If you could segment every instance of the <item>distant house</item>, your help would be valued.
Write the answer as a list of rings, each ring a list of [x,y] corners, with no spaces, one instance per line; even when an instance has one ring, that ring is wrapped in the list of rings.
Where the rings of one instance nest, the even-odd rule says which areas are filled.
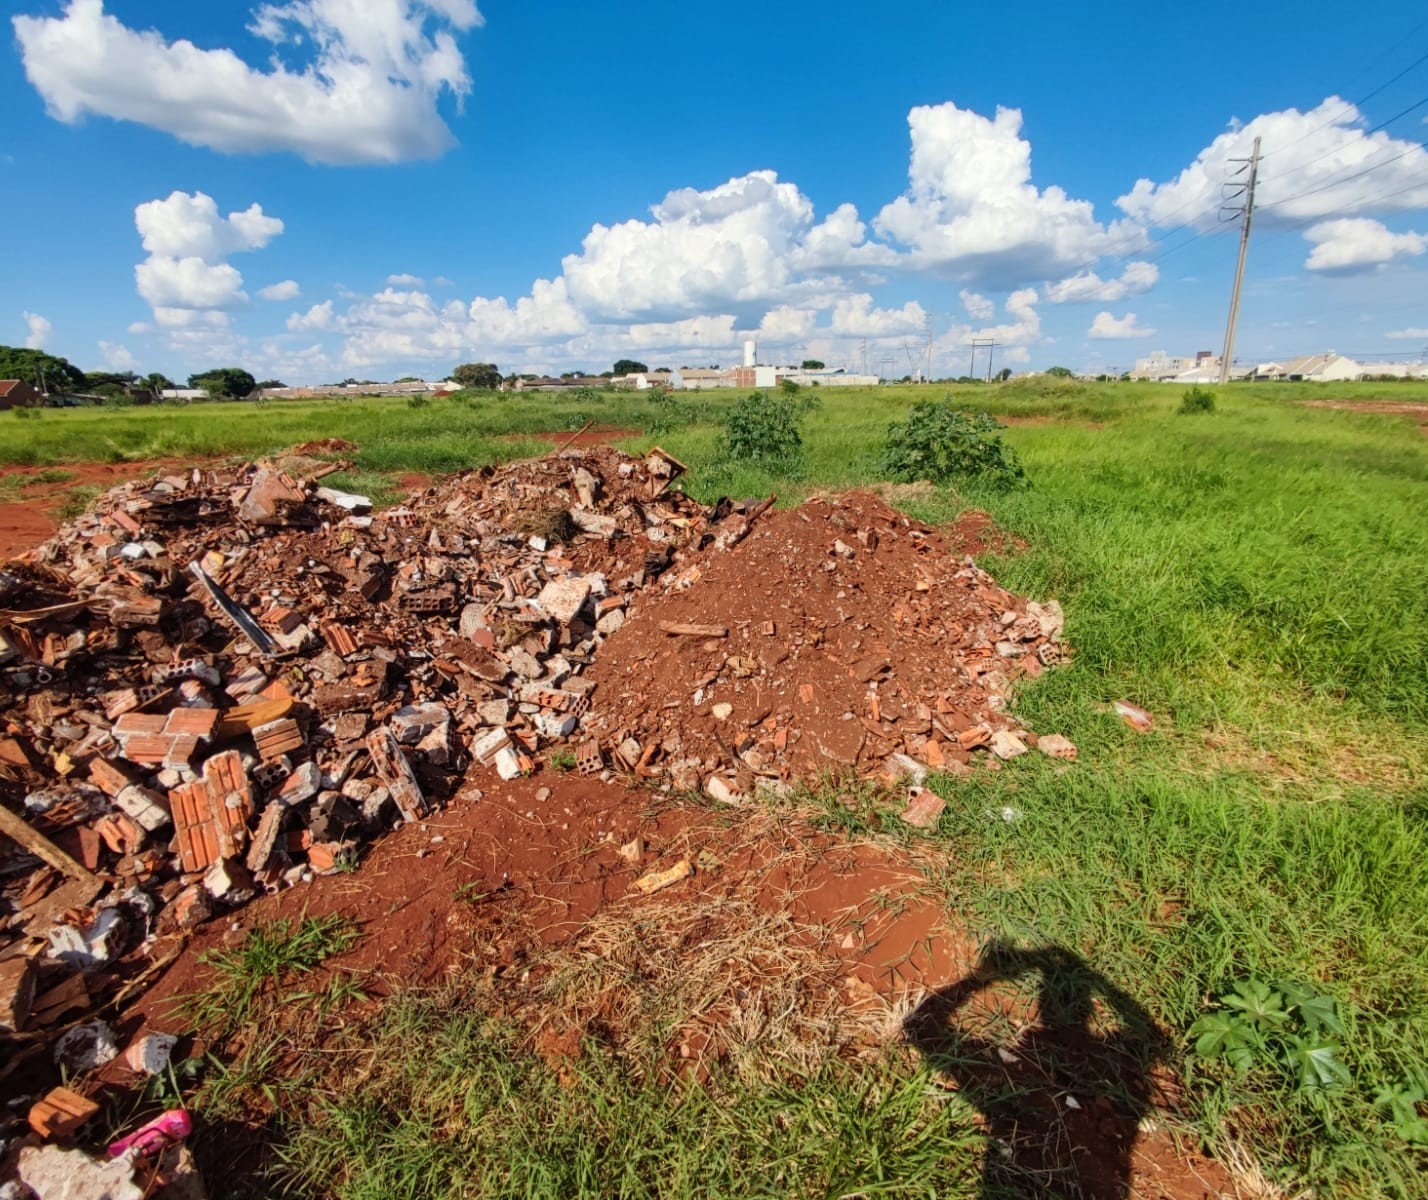
[[[1365,378],[1388,379],[1428,379],[1428,362],[1387,362],[1383,363],[1364,364]]]
[[[1220,364],[1218,355],[1205,365],[1198,366],[1175,376],[1171,382],[1190,385],[1209,384],[1218,384],[1220,379]],[[1231,381],[1240,381],[1248,379],[1252,376],[1254,368],[1231,366],[1227,377]]]
[[[1281,381],[1342,382],[1360,379],[1364,373],[1362,365],[1347,357],[1331,351],[1324,353],[1300,356],[1281,362],[1270,362],[1258,365],[1251,377],[1258,381]]]
[[[0,381],[0,410],[7,410],[18,407],[34,407],[42,402],[42,395],[25,381],[10,379]]]
[[[160,398],[166,400],[178,400],[185,401],[204,400],[208,398],[208,394],[204,389],[190,388],[174,388],[170,389],[162,389],[159,393]]]

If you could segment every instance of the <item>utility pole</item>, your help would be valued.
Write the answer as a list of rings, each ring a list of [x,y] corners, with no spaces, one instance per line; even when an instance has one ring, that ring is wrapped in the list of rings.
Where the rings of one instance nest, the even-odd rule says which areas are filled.
[[[1222,386],[1228,382],[1233,356],[1242,284],[1250,235],[1260,153],[1261,138],[1257,136],[1254,140],[1252,154],[1248,160],[1230,160],[1248,164],[1248,185],[1232,185],[1244,198],[1242,226],[1236,269],[1219,376],[1219,382]]]
[[[992,362],[995,349],[1002,344],[991,338],[973,338],[968,347],[971,353],[971,360],[969,366],[969,377],[976,378],[976,362],[978,351],[984,349],[988,350],[987,381],[990,382],[992,371]]]

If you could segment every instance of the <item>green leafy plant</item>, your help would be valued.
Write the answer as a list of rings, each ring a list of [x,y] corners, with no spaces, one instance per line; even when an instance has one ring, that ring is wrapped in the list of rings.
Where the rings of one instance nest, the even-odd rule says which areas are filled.
[[[573,771],[578,763],[575,752],[567,748],[555,750],[551,755],[550,764],[553,769],[565,772]]]
[[[988,414],[969,414],[955,407],[950,392],[942,401],[926,400],[912,405],[906,420],[889,427],[884,450],[884,469],[892,479],[908,482],[927,480],[943,484],[955,479],[974,481],[1005,490],[1025,484],[1027,479],[1014,450],[1002,442],[1000,432],[1004,427]]]
[[[1257,1068],[1277,1068],[1293,1080],[1296,1090],[1303,1092],[1338,1087],[1351,1083],[1351,1072],[1338,1056],[1344,1029],[1335,999],[1301,985],[1272,985],[1256,978],[1237,982],[1229,993],[1220,997],[1221,1010],[1205,1015],[1190,1028],[1194,1057],[1204,1060],[1224,1060],[1241,1075]]]
[[[1388,1110],[1391,1122],[1399,1135],[1405,1142],[1415,1146],[1428,1146],[1428,1118],[1420,1112],[1428,1103],[1428,1074],[1419,1071],[1414,1077],[1395,1085],[1386,1085],[1379,1088],[1374,1097],[1375,1106]]]
[[[430,404],[430,400],[427,396],[419,394],[415,394],[408,397],[407,402],[408,407],[414,409],[424,408]]]
[[[1189,389],[1183,394],[1179,410],[1182,415],[1189,415],[1214,412],[1215,402],[1214,394],[1206,389],[1196,386]]]
[[[789,378],[785,378],[779,381],[779,388],[785,394],[790,396],[797,395],[800,390],[800,385],[795,381]]]
[[[806,410],[803,404],[785,395],[771,396],[761,393],[754,393],[738,401],[729,412],[724,433],[719,440],[720,453],[737,460],[762,464],[785,469],[799,459],[802,453],[801,419]]]

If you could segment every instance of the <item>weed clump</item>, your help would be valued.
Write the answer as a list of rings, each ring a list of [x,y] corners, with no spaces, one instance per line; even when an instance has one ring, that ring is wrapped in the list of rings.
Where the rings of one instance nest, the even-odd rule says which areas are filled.
[[[1215,408],[1215,401],[1213,393],[1206,389],[1196,386],[1187,390],[1183,395],[1178,412],[1183,415],[1189,415],[1214,412]]]
[[[890,425],[884,451],[883,466],[890,479],[902,482],[929,480],[941,484],[960,479],[1005,490],[1026,484],[1026,475],[1013,448],[1004,444],[998,432],[1005,427],[986,413],[971,415],[955,407],[950,394],[941,401],[925,400],[912,405],[906,421]]]
[[[771,396],[764,393],[753,393],[737,402],[730,412],[718,444],[720,453],[732,459],[780,468],[785,468],[798,462],[802,455],[801,421],[810,404],[785,395]]]

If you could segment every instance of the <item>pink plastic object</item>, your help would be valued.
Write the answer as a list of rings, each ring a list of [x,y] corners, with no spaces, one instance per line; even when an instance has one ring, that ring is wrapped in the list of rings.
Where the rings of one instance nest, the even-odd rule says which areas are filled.
[[[192,1122],[187,1110],[177,1109],[167,1111],[141,1128],[109,1145],[108,1152],[111,1157],[119,1157],[132,1149],[140,1156],[152,1156],[181,1141],[192,1132]]]

